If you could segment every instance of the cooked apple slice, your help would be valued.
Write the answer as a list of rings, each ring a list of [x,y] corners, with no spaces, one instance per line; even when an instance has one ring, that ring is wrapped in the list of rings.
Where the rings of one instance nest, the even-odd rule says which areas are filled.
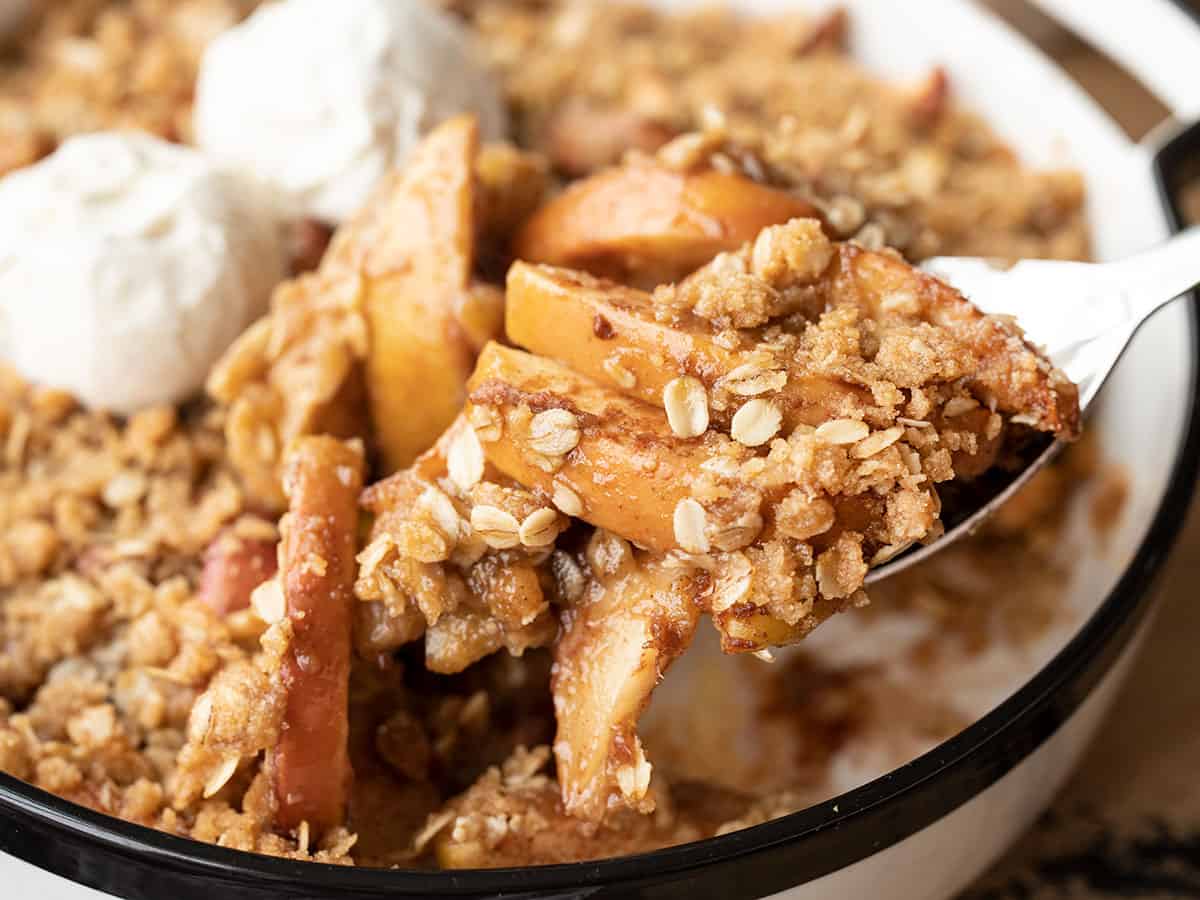
[[[862,420],[836,419],[815,428],[801,426],[764,456],[712,429],[689,439],[676,436],[664,411],[602,386],[550,360],[493,344],[483,352],[472,382],[467,412],[491,464],[534,492],[550,498],[562,510],[658,553],[671,553],[712,571],[717,581],[708,603],[728,651],[745,651],[797,640],[833,611],[856,602],[868,567],[880,553],[893,553],[930,533],[939,511],[933,484],[952,477],[949,452],[923,433],[906,436],[903,426],[872,431]]]
[[[244,333],[213,370],[206,388],[215,399],[229,407],[226,429],[231,459],[257,504],[277,510],[284,502],[279,485],[279,464],[284,447],[303,434],[361,436],[373,429],[385,467],[400,470],[430,446],[458,414],[476,349],[498,334],[502,321],[502,296],[471,281],[475,238],[475,170],[478,136],[475,120],[465,117],[450,120],[431,133],[414,151],[408,167],[389,176],[364,210],[336,232],[318,270],[280,285],[273,296],[271,312]]]
[[[377,198],[353,224],[348,242],[336,238],[330,252],[334,262],[345,257],[364,275],[364,302],[369,334],[366,377],[372,424],[384,465],[391,472],[405,467],[435,442],[462,408],[465,381],[471,370],[473,351],[458,321],[459,307],[473,297],[469,291],[475,244],[475,162],[478,151],[478,126],[474,119],[460,116],[443,124],[417,146],[404,168],[391,175]]]
[[[186,745],[180,749],[174,801],[177,809],[219,793],[245,762],[266,751],[265,786],[275,799],[274,825],[283,831],[309,827],[316,836],[343,821],[350,774],[347,746],[351,595],[357,527],[357,497],[362,485],[363,455],[358,443],[343,443],[328,437],[305,437],[294,443],[285,456],[284,481],[291,508],[281,523],[281,572],[254,590],[252,604],[271,625],[262,639],[262,651],[252,660],[235,660],[221,668],[191,708]]]
[[[290,509],[281,524],[280,578],[286,619],[292,629],[288,649],[283,658],[281,677],[286,693],[286,705],[278,741],[270,754],[269,766],[276,800],[276,825],[284,829],[299,828],[303,822],[320,831],[342,823],[351,773],[347,755],[348,701],[355,552],[358,523],[358,497],[362,487],[364,463],[361,447],[326,437],[301,438],[284,457],[283,482]]]
[[[690,645],[698,622],[703,581],[693,572],[667,565],[660,559],[636,559],[628,543],[601,529],[595,533],[587,552],[592,578],[583,598],[563,613],[563,631],[555,647],[555,664],[552,685],[558,728],[554,745],[564,808],[568,814],[599,822],[608,810],[627,807],[646,813],[655,808],[650,786],[651,768],[636,732],[636,724],[668,666]]]
[[[787,378],[771,395],[781,411],[781,432],[787,434],[798,424],[816,425],[845,416],[872,402],[867,389],[827,376],[795,370],[785,355],[762,350],[756,330],[738,334],[732,341],[720,341],[710,323],[689,313],[663,319],[651,294],[575,271],[517,262],[508,274],[507,333],[511,341],[536,353],[561,361],[573,370],[661,408],[668,383],[685,373],[697,379],[709,394],[711,422],[728,430],[735,412],[738,383],[785,374]],[[733,388],[734,397],[723,398],[727,388]]]
[[[736,465],[753,454],[716,431],[698,432],[697,438],[679,438],[672,430],[663,410],[622,395],[545,358],[493,344],[485,349],[469,385],[468,420],[474,424],[488,460],[500,471],[543,496],[553,499],[559,509],[660,553],[680,549],[698,553],[707,539],[695,533],[697,528],[707,532],[704,509],[695,515],[693,494],[719,490],[719,498],[707,513],[730,523],[759,516],[762,494],[736,479],[723,478],[714,467],[723,462]]]
[[[517,259],[585,269],[594,273],[652,284],[672,281],[706,263],[723,250],[735,249],[767,226],[798,217],[816,217],[815,207],[791,193],[763,185],[743,175],[716,171],[682,172],[649,162],[638,162],[610,169],[574,184],[535,213],[516,237],[513,247]]]
[[[593,101],[576,98],[568,101],[551,114],[542,129],[542,136],[551,158],[557,167],[571,177],[580,177],[618,163],[624,153],[632,149],[652,154],[674,137],[678,132],[668,124],[627,109],[601,105]]]

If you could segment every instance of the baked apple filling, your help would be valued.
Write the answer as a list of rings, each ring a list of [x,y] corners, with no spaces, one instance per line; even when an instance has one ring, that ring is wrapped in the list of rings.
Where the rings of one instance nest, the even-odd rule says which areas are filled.
[[[370,656],[422,638],[430,671],[456,673],[497,650],[553,645],[557,772],[567,813],[598,821],[613,807],[652,811],[651,768],[634,728],[665,668],[691,643],[701,616],[711,619],[725,651],[770,654],[770,648],[797,642],[834,612],[869,602],[862,586],[869,568],[940,534],[939,484],[975,478],[1007,459],[1034,431],[1073,440],[1079,428],[1076,389],[1023,339],[1016,322],[982,314],[953,288],[911,267],[898,254],[835,241],[782,192],[759,186],[740,192],[735,175],[700,184],[669,179],[656,197],[659,170],[637,160],[576,184],[535,212],[519,234],[505,289],[505,335],[515,346],[493,342],[484,347],[471,374],[425,360],[434,384],[447,377],[465,403],[450,428],[413,466],[366,490],[363,503],[373,520],[369,543],[359,556],[359,647]],[[434,135],[402,184],[456,190],[464,156],[429,151]],[[409,265],[451,300],[467,289],[465,254],[439,252]],[[648,273],[692,271],[647,290],[572,268],[530,262],[520,256],[575,263],[644,283]],[[367,332],[408,304],[416,293],[381,297]],[[376,435],[395,424],[375,406]],[[376,374],[374,391],[387,398],[390,380]],[[435,158],[445,167],[434,177],[425,167]]]

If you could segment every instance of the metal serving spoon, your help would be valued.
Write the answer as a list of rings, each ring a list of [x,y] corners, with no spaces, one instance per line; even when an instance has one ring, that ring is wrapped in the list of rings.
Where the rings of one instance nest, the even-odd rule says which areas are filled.
[[[1160,308],[1200,284],[1200,226],[1195,226],[1153,249],[1117,262],[1099,264],[1034,260],[1022,261],[1006,269],[986,259],[946,257],[930,259],[921,268],[951,284],[986,313],[1014,315],[1031,342],[1044,348],[1049,357],[1079,388],[1080,413],[1086,413],[1137,330]],[[865,578],[868,585],[915,565],[978,528],[1002,504],[1018,491],[1063,448],[1062,441],[1054,441],[1017,475],[999,488],[977,508],[948,525],[945,535],[925,546],[917,546],[872,569]]]

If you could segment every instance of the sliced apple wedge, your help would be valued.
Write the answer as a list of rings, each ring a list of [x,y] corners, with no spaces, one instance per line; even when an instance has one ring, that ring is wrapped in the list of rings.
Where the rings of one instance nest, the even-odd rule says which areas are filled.
[[[208,393],[228,408],[226,431],[231,457],[249,493],[262,508],[283,508],[278,471],[283,450],[298,436],[323,433],[344,437],[374,434],[384,467],[391,472],[405,467],[430,446],[459,413],[465,394],[464,385],[479,347],[499,335],[504,317],[501,292],[473,282],[478,127],[471,117],[459,117],[438,127],[415,149],[407,167],[388,176],[365,208],[336,232],[318,270],[279,285],[272,297],[271,313],[245,331],[214,369],[207,383]]]
[[[666,385],[684,373],[699,380],[708,393],[712,423],[727,430],[738,407],[738,383],[785,373],[786,381],[771,393],[781,412],[781,431],[785,434],[799,424],[815,425],[850,414],[872,402],[867,389],[822,375],[796,371],[784,354],[763,351],[758,330],[719,338],[710,323],[688,312],[672,318],[659,317],[654,298],[648,293],[568,269],[517,262],[509,271],[506,325],[509,338],[518,345],[566,364],[573,370],[651,404],[662,407]]]
[[[609,810],[627,807],[645,813],[654,809],[654,799],[650,789],[651,768],[636,732],[637,722],[669,665],[691,645],[700,614],[699,600],[705,581],[694,572],[666,565],[661,559],[637,559],[627,542],[604,530],[595,532],[586,554],[593,577],[583,598],[563,613],[563,631],[556,645],[552,688],[558,728],[554,746],[564,807],[568,814],[599,822]]]
[[[440,126],[416,148],[405,167],[389,177],[378,198],[353,225],[353,241],[335,240],[331,252],[334,262],[346,256],[364,276],[364,307],[368,323],[369,345],[366,362],[366,380],[373,427],[381,458],[388,472],[404,468],[433,444],[459,413],[464,397],[464,385],[473,363],[473,350],[458,317],[459,308],[468,300],[475,244],[475,161],[478,150],[478,125],[472,118],[458,117]]]
[[[734,249],[752,238],[765,227],[797,217],[816,217],[814,206],[786,191],[761,184],[743,175],[716,171],[682,172],[653,163],[641,161],[609,169],[574,184],[535,213],[518,233],[512,246],[517,259],[572,267],[652,285],[672,281],[706,263],[723,250]]]
[[[277,745],[270,751],[269,768],[276,798],[276,826],[285,829],[299,828],[304,821],[319,832],[340,824],[344,819],[351,772],[347,754],[349,685],[355,549],[358,526],[357,500],[362,487],[364,462],[361,445],[346,444],[329,437],[305,437],[290,448],[284,460],[283,483],[291,505],[281,524],[280,578],[285,617],[292,631],[280,673],[287,699]]]
[[[753,454],[718,432],[707,432],[691,440],[674,435],[663,410],[620,394],[545,358],[493,344],[485,349],[469,385],[468,420],[492,424],[479,435],[486,457],[498,470],[543,496],[553,499],[560,510],[623,536],[638,545],[662,553],[678,550],[704,553],[706,538],[693,533],[697,525],[705,530],[705,512],[689,517],[693,494],[715,491],[710,514],[736,518],[758,516],[763,495],[736,479],[726,479],[712,471],[723,462],[737,465]]]

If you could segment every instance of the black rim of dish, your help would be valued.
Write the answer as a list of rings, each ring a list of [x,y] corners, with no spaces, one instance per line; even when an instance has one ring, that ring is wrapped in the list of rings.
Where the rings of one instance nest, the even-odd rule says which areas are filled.
[[[1170,549],[1187,512],[1200,461],[1200,327],[1194,297],[1186,304],[1194,366],[1183,441],[1162,500],[1135,558],[1104,602],[1064,649],[1029,682],[989,714],[918,759],[851,792],[798,813],[728,835],[642,855],[596,862],[531,868],[437,873],[349,868],[276,859],[191,841],[93,812],[0,773],[0,850],[92,887],[133,898],[208,897],[217,889],[224,898],[311,897],[352,898],[395,896],[615,897],[663,897],[685,892],[698,898],[761,896],[829,874],[899,842],[959,807],[1021,762],[1071,716],[1125,646],[1149,607],[1148,588]],[[1200,157],[1200,122],[1164,146],[1154,160],[1159,189],[1175,230],[1183,226],[1176,192],[1182,165]]]

